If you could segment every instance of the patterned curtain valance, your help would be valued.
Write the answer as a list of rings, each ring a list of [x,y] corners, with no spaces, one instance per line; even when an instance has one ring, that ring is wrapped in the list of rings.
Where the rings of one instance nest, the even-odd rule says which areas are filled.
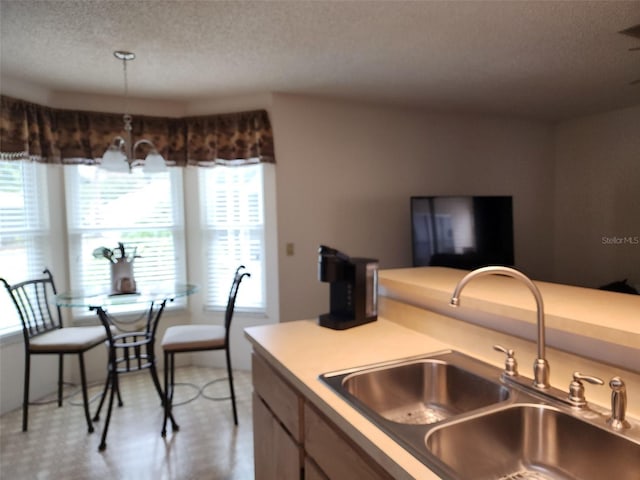
[[[0,160],[29,159],[47,163],[71,164],[76,163],[97,164],[114,137],[123,134],[123,117],[119,114],[55,109],[0,95]],[[194,165],[208,166],[215,163],[239,164],[260,162],[275,163],[273,136],[267,111],[261,110],[236,113],[178,118],[133,116],[133,141],[143,138],[153,141],[161,155],[171,163],[179,166]]]

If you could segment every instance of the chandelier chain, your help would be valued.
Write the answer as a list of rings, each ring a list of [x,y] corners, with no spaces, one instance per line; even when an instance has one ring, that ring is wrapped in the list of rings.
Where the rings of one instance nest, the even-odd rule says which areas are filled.
[[[124,85],[124,110],[125,114],[128,114],[128,80],[127,63],[127,59],[123,58],[123,63]]]
[[[102,158],[101,164],[105,169],[120,172],[118,171],[128,170],[130,174],[134,166],[142,164],[146,173],[153,173],[166,170],[166,165],[165,160],[158,152],[153,142],[147,139],[143,138],[134,143],[133,140],[132,116],[128,113],[129,93],[127,62],[136,58],[133,52],[119,50],[114,52],[114,56],[123,61],[124,93],[123,101],[124,105],[123,111],[124,131],[124,136],[116,136]],[[135,153],[137,148],[143,146],[148,152],[143,164],[141,160],[136,160]]]

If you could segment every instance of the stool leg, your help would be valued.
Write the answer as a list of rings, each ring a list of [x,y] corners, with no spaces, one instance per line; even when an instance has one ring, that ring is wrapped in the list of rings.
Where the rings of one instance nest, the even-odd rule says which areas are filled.
[[[118,406],[121,407],[124,405],[124,404],[122,400],[121,395],[119,388],[118,387],[116,394],[117,392]]]
[[[227,365],[229,384],[231,396],[233,415],[234,423],[237,427],[238,423],[236,404],[235,394],[233,382],[233,374],[231,365],[230,352],[229,345],[228,344],[226,349],[225,349]]]
[[[28,417],[29,397],[30,375],[30,355],[28,351],[26,351],[25,360],[25,371],[23,397],[23,404],[22,427],[22,431],[26,433],[28,426]]]
[[[102,451],[106,449],[106,439],[112,411],[114,398],[116,391],[118,387],[117,371],[114,371],[110,376],[110,395],[106,418],[101,438],[101,442],[99,446],[99,451]]]
[[[172,411],[172,406],[175,381],[175,372],[174,353],[165,351],[164,354],[164,360],[165,364],[164,377],[165,388],[163,401],[164,411],[163,425],[161,433],[162,437],[166,437],[166,426],[169,419],[171,420],[172,428],[173,431],[179,431],[179,426],[175,421]]]
[[[171,405],[170,394],[169,375],[169,371],[171,367],[170,363],[170,359],[171,355],[166,351],[164,353],[164,363],[165,367],[164,372],[164,387],[165,385],[164,393],[163,408],[164,412],[163,423],[161,434],[162,438],[166,436],[166,427],[168,416],[169,410]]]
[[[164,394],[161,387],[156,368],[155,363],[153,363],[150,368],[150,371],[154,385],[162,403],[163,405],[164,403]]]
[[[98,407],[94,416],[93,419],[94,422],[99,421],[100,417],[100,413],[107,395],[109,387],[111,380],[111,372],[109,371],[106,379],[105,384]]]
[[[61,407],[63,402],[63,381],[64,359],[64,354],[59,354],[58,369],[58,407]]]
[[[81,382],[83,401],[84,410],[88,428],[88,433],[94,433],[94,428],[91,419],[88,400],[87,387],[86,380],[85,367],[83,353],[79,353],[79,364],[80,370]]]
[[[170,372],[171,378],[170,377],[171,391],[171,395],[169,399],[169,406],[168,415],[171,422],[173,431],[179,431],[179,426],[174,419],[172,409],[174,392],[175,388],[175,352],[170,353],[171,359],[171,368]]]

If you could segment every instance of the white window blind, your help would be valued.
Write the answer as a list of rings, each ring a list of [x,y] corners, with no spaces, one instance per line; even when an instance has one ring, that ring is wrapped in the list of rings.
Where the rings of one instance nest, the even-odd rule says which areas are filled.
[[[127,254],[135,252],[139,257],[134,262],[134,276],[139,290],[148,284],[160,282],[175,283],[186,283],[183,194],[182,189],[182,169],[171,167],[167,173],[144,174],[140,169],[134,169],[132,173],[121,173],[106,171],[94,166],[65,166],[65,181],[71,288],[84,290],[97,289],[108,290],[110,286],[110,262],[105,258],[93,258],[93,251],[99,247],[116,248],[119,242],[124,243]]]
[[[41,276],[50,259],[49,238],[49,229],[48,194],[46,178],[46,166],[35,162],[15,161],[0,162],[0,276],[11,284]],[[4,286],[0,286],[0,335],[21,329],[21,324],[14,305]]]
[[[264,193],[263,166],[259,164],[242,166],[217,166],[213,168],[202,168],[198,170],[202,215],[201,223],[204,238],[206,265],[205,307],[211,309],[222,309],[226,307],[229,291],[236,268],[243,264],[252,276],[243,280],[236,302],[236,310],[265,311],[265,288]]]

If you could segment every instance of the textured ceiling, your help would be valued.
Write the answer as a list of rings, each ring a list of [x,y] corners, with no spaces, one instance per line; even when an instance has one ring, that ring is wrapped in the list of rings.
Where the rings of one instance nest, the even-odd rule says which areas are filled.
[[[121,94],[123,89],[122,65],[111,53],[117,49],[132,50],[138,57],[128,68],[131,96],[184,102],[261,92],[285,92],[343,97],[458,111],[479,111],[547,119],[560,119],[640,104],[640,85],[628,85],[640,77],[640,51],[628,50],[640,45],[640,40],[616,32],[640,23],[640,1],[517,1],[511,2],[405,1],[324,1],[252,2],[108,0],[64,1],[1,0],[0,73],[6,78],[58,92]]]

